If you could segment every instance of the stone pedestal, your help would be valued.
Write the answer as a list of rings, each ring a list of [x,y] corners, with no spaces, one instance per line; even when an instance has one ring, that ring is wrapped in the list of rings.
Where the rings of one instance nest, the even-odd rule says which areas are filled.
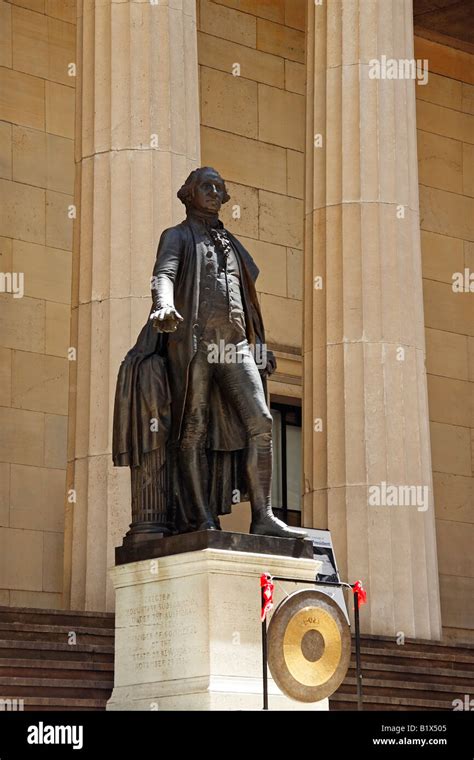
[[[206,534],[192,534],[191,550],[196,546],[196,536],[209,547],[165,556],[144,559],[115,567],[112,572],[116,595],[115,682],[108,710],[262,710],[262,659],[260,609],[260,575],[265,571],[277,576],[313,579],[321,563],[303,556],[312,548],[300,542],[275,539],[277,547],[285,544],[300,556],[269,555],[250,550],[258,547],[259,537],[241,536],[246,548],[242,551],[216,548],[217,540],[206,541]],[[284,696],[269,677],[269,708],[283,710],[328,710],[328,700],[309,705],[293,701]],[[288,582],[276,582],[275,601],[279,602],[283,596],[307,585]],[[184,543],[189,537],[181,536],[174,539],[162,539],[161,545],[178,540]]]

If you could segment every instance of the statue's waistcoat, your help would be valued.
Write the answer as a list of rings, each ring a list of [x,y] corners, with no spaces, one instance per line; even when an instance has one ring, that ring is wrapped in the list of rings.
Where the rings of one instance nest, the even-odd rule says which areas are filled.
[[[231,249],[227,255],[210,240],[205,242],[205,248],[201,250],[200,282],[199,295],[198,322],[201,328],[201,337],[207,341],[218,340],[225,337],[227,333],[226,329],[231,323],[236,335],[241,339],[245,339],[245,317],[242,299],[240,269],[235,251]]]

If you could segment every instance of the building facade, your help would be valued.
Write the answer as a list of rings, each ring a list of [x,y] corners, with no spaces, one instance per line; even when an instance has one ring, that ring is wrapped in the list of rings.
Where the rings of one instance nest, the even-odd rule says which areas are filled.
[[[441,0],[335,0],[102,0],[14,0],[1,2],[0,163],[3,215],[1,231],[0,434],[0,605],[95,610],[113,610],[113,592],[106,575],[130,520],[129,473],[111,466],[112,404],[118,367],[146,319],[150,305],[149,283],[160,232],[184,217],[176,193],[189,171],[200,165],[213,165],[225,177],[231,197],[222,219],[251,252],[261,270],[257,286],[270,348],[277,354],[278,370],[270,382],[277,452],[275,494],[294,512],[303,526],[331,529],[342,576],[352,582],[361,577],[370,597],[361,614],[364,632],[472,642],[474,629],[474,284],[469,287],[474,267],[474,41],[469,38],[469,3]],[[223,527],[243,530],[249,525],[247,505],[239,505]],[[417,80],[410,68],[390,68],[390,61],[418,61]],[[396,487],[396,503],[386,504],[386,486]],[[402,500],[411,487],[419,499],[410,505]]]

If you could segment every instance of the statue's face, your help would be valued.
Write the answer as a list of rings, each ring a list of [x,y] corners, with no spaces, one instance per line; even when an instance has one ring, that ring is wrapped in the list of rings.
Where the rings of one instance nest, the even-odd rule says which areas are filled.
[[[193,205],[199,210],[215,213],[219,213],[225,194],[224,182],[218,173],[206,172],[201,178],[194,188],[194,201]]]

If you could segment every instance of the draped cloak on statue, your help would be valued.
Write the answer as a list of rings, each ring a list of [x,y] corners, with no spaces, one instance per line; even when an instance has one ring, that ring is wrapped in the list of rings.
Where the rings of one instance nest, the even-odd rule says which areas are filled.
[[[173,333],[158,332],[149,319],[141,331],[134,347],[128,352],[119,369],[115,399],[113,431],[113,461],[115,466],[140,467],[146,453],[165,448],[167,459],[171,461],[168,500],[170,522],[181,530],[192,523],[191,506],[177,468],[175,454],[180,438],[187,391],[189,366],[197,350],[200,333],[205,325],[198,324],[200,268],[209,238],[204,225],[197,219],[188,216],[183,222],[164,231],[160,239],[153,275],[164,274],[174,280],[174,305],[184,320]],[[243,463],[247,443],[245,430],[236,411],[223,394],[216,381],[211,390],[207,444],[209,470],[210,510],[215,517],[230,512],[233,504],[248,500]],[[237,257],[248,343],[252,346],[265,343],[263,322],[255,288],[255,284],[259,271],[251,256],[235,237],[226,230]],[[159,425],[153,427],[149,422],[156,419]],[[266,381],[262,378],[263,389],[266,393]]]

